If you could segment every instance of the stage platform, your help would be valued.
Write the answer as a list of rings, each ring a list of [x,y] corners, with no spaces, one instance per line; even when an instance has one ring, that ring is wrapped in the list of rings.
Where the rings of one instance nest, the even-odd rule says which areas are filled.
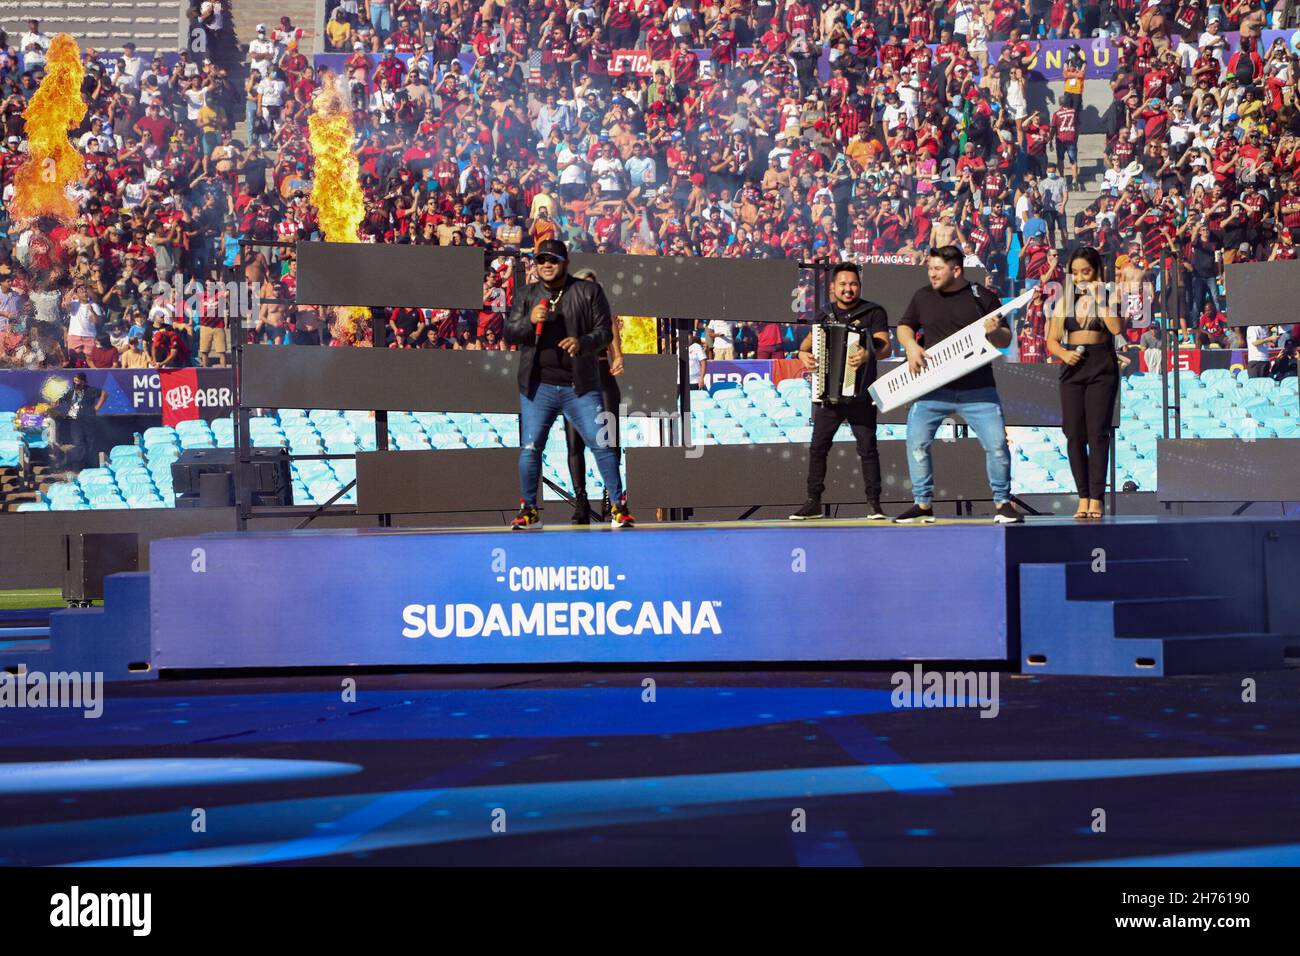
[[[265,669],[542,665],[971,662],[1030,673],[1152,676],[1282,667],[1285,657],[1300,655],[1300,521],[1282,518],[1141,518],[1087,522],[1032,517],[1022,526],[998,526],[984,519],[942,520],[931,526],[902,526],[862,520],[649,524],[633,530],[564,527],[524,533],[501,530],[333,530],[200,535],[154,541],[149,572],[108,577],[104,607],[54,613],[48,641],[12,642],[0,651],[0,666],[103,671],[108,680],[152,678],[168,672]]]

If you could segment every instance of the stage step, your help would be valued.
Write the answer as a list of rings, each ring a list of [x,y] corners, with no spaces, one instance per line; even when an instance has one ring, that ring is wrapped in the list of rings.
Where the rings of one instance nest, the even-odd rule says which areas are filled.
[[[1114,632],[1116,637],[1148,637],[1222,634],[1239,626],[1231,601],[1219,595],[1185,595],[1177,597],[1143,598],[1121,598],[1109,602],[1113,609]]]
[[[1067,574],[1066,593],[1070,600],[1171,597],[1187,594],[1189,590],[1188,579],[1189,562],[1185,559],[1138,559],[1134,560],[1113,560],[1099,566],[1091,562],[1073,562],[1065,564]]]
[[[1294,647],[1298,640],[1281,635],[1238,632],[1233,625],[1233,603],[1221,596],[1163,594],[1159,597],[1132,596],[1131,566],[1144,565],[1152,575],[1153,587],[1168,592],[1186,570],[1184,561],[1112,562],[1105,575],[1091,572],[1086,563],[1020,565],[1021,669],[1027,673],[1116,676],[1167,676],[1283,668],[1288,646]],[[1083,574],[1115,583],[1109,594],[1102,580],[1091,580]],[[1122,567],[1126,573],[1112,577]]]
[[[153,679],[158,675],[151,669],[149,639],[150,577],[148,572],[110,574],[104,578],[104,606],[55,610],[49,616],[49,644],[38,647],[14,646],[0,649],[0,670],[13,671],[21,663],[30,671],[81,671],[102,672],[106,681]]]

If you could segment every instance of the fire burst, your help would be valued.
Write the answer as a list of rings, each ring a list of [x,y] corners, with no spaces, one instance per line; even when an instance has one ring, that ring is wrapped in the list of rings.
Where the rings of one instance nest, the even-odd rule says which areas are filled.
[[[68,130],[80,126],[87,109],[81,91],[84,72],[77,42],[66,33],[55,36],[49,47],[44,77],[24,112],[26,134],[29,141],[29,158],[15,173],[11,216],[18,224],[28,224],[40,218],[51,218],[66,222],[73,220],[77,214],[76,206],[66,195],[66,187],[81,180],[84,174],[84,157],[69,143]]]
[[[354,149],[355,136],[346,85],[339,77],[326,75],[314,101],[309,120],[309,138],[314,168],[310,201],[315,208],[323,237],[330,242],[358,242],[358,229],[365,214],[365,203],[359,180],[359,165]],[[353,344],[362,344],[364,323],[371,317],[367,308],[349,307],[339,309],[336,330],[338,337]]]

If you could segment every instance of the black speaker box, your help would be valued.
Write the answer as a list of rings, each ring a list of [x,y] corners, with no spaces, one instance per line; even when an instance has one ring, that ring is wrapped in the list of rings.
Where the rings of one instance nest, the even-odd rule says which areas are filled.
[[[190,449],[183,452],[172,465],[173,484],[177,507],[231,507],[235,504],[234,449]],[[251,450],[252,461],[245,470],[245,478],[251,486],[251,500],[254,505],[293,505],[289,454],[284,448],[256,448]]]
[[[63,590],[64,600],[71,603],[83,603],[103,599],[103,579],[109,574],[138,571],[138,542],[136,533],[74,533],[65,535],[65,562]]]

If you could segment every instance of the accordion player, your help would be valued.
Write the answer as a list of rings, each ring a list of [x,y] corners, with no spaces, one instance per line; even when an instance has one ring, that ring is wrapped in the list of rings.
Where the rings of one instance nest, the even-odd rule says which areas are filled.
[[[823,517],[822,496],[825,490],[827,460],[835,434],[846,423],[853,433],[862,469],[868,519],[884,519],[879,504],[881,487],[876,435],[876,410],[868,391],[876,376],[877,358],[890,354],[888,317],[882,305],[860,298],[861,285],[857,266],[843,261],[832,268],[831,303],[815,317],[813,327],[800,346],[800,360],[806,372],[811,374],[813,412],[807,483],[808,501],[790,518],[803,521]]]

